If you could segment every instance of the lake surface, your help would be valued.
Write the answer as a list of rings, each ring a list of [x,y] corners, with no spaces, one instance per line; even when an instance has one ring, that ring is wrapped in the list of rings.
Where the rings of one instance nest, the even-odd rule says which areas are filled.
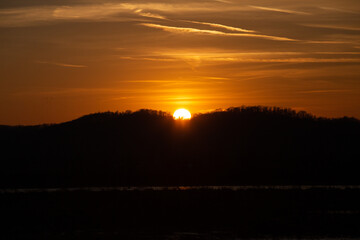
[[[350,190],[348,189],[356,190],[360,190],[360,185],[263,185],[259,186],[149,186],[141,187],[137,186],[121,187],[85,187],[63,188],[26,188],[4,189],[0,189],[0,194],[23,193],[60,192],[67,192],[84,191],[95,192],[118,191],[176,191],[199,190],[211,190],[216,191],[229,190],[233,191],[252,190],[316,190]]]
[[[145,187],[108,187],[27,189],[0,189],[0,203],[1,239],[161,239],[301,239],[360,239],[360,186],[322,185],[313,186],[183,186],[163,187],[159,186]]]

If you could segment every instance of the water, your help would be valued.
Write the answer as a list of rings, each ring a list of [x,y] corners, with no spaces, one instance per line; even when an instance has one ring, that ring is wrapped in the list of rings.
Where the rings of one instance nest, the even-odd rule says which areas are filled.
[[[360,185],[262,185],[258,186],[250,185],[248,186],[152,186],[140,187],[136,186],[122,187],[84,187],[62,188],[20,188],[4,189],[0,189],[0,194],[26,193],[63,192],[75,192],[80,191],[97,192],[120,191],[177,191],[200,190],[226,191],[231,190],[231,191],[252,190],[360,190]]]
[[[273,185],[271,186],[185,186],[113,187],[49,188],[0,189],[0,220],[1,224],[0,239],[166,239],[275,239],[360,239],[360,185],[307,185],[297,186]]]

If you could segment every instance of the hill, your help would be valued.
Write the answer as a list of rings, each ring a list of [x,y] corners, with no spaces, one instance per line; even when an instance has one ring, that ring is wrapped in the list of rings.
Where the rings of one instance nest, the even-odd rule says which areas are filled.
[[[69,122],[59,124],[32,126],[0,126],[1,156],[0,180],[1,188],[24,187],[50,187],[164,185],[265,185],[278,184],[282,185],[297,184],[359,184],[358,170],[360,166],[360,121],[352,118],[329,119],[316,117],[304,112],[296,112],[290,109],[257,106],[235,108],[203,114],[198,114],[188,121],[176,121],[167,113],[151,110],[140,110],[136,112],[110,112],[91,114]]]

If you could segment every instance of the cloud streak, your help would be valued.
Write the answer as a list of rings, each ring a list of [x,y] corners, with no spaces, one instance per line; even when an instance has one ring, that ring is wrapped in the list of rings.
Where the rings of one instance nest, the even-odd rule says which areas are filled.
[[[30,7],[7,9],[0,9],[0,26],[5,27],[16,27],[29,26],[43,24],[47,24],[55,22],[71,20],[82,21],[97,21],[110,20],[117,21],[128,20],[132,17],[131,14],[114,17],[116,15],[120,13],[129,13],[129,11],[118,4],[100,4],[96,5],[67,6],[42,6]]]
[[[46,64],[48,64],[62,67],[77,68],[84,68],[89,67],[85,65],[71,64],[65,63],[53,62],[41,61],[37,61],[37,63]]]
[[[202,2],[180,2],[165,3],[148,1],[148,2],[117,3],[111,2],[83,4],[77,4],[64,6],[62,5],[40,5],[27,7],[11,8],[5,9],[7,8],[0,9],[0,26],[7,27],[28,26],[54,22],[62,20],[105,21],[113,21],[130,20],[129,18],[135,15],[160,19],[167,19],[158,13],[191,13],[212,12],[243,11],[247,11],[250,9],[248,6],[242,5],[224,4],[223,2],[210,2],[206,3]]]
[[[249,7],[260,10],[270,11],[284,13],[290,14],[307,15],[311,15],[310,13],[299,11],[284,9],[274,8],[268,7],[256,6],[250,5]]]
[[[158,14],[151,13],[147,12],[143,12],[143,10],[142,9],[138,9],[134,11],[136,13],[141,16],[146,17],[160,19],[166,19],[165,17]]]
[[[191,33],[200,34],[215,35],[220,36],[241,37],[248,37],[259,38],[277,41],[297,41],[297,40],[284,37],[271,36],[265,35],[256,34],[242,33],[230,33],[214,30],[207,30],[194,28],[184,27],[178,27],[162,25],[158,24],[148,23],[140,23],[140,25],[152,28],[155,28],[174,33]]]
[[[140,61],[164,61],[165,58],[168,61],[183,61],[193,66],[197,67],[204,63],[234,63],[238,62],[251,63],[360,63],[360,58],[356,57],[346,57],[346,55],[358,55],[360,53],[352,52],[315,52],[311,53],[299,52],[263,52],[235,53],[227,52],[229,53],[215,52],[191,52],[190,50],[183,52],[157,52],[147,56],[141,56],[127,57],[124,59],[128,59]],[[329,53],[331,55],[345,55],[344,56],[328,58]],[[154,56],[164,56],[160,58]],[[315,53],[318,56],[314,56]]]
[[[342,93],[351,92],[351,90],[347,90],[335,89],[328,90],[324,89],[326,90],[315,90],[303,91],[299,93],[314,94],[318,94],[318,93],[322,94],[321,93],[325,94],[330,93]]]
[[[345,41],[329,40],[310,40],[308,41],[303,41],[304,43],[315,44],[342,44],[340,45],[345,44],[354,44],[358,42],[352,41]]]
[[[330,25],[318,24],[299,24],[302,26],[310,27],[314,28],[318,28],[333,29],[341,30],[356,31],[360,31],[360,29],[359,27],[347,26]]]
[[[215,23],[202,22],[194,21],[186,21],[185,19],[185,22],[188,22],[198,24],[205,25],[217,28],[220,28],[236,32],[242,32],[253,33],[257,31],[251,30],[249,30],[241,28],[229,26]]]
[[[319,7],[320,9],[329,11],[333,11],[337,12],[346,13],[358,14],[358,12],[357,11],[353,11],[344,9],[329,7]]]
[[[141,8],[126,4],[103,3],[105,4],[74,5],[72,6],[42,6],[28,7],[5,9],[0,9],[0,27],[14,27],[29,26],[43,24],[47,24],[62,21],[115,21],[113,22],[120,21],[141,20],[137,16],[160,19],[165,19],[165,17],[154,13],[146,12]]]

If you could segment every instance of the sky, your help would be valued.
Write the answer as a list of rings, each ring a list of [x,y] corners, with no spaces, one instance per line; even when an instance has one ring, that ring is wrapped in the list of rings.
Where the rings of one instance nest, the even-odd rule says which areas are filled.
[[[92,0],[1,0],[0,5],[0,124],[23,125],[65,122],[93,112],[136,110],[145,108],[173,112],[178,108],[186,108],[194,114],[244,105],[255,105],[287,107],[325,117],[339,117],[346,116],[360,118],[360,0],[304,0],[300,1],[278,0],[157,0],[116,1]]]

